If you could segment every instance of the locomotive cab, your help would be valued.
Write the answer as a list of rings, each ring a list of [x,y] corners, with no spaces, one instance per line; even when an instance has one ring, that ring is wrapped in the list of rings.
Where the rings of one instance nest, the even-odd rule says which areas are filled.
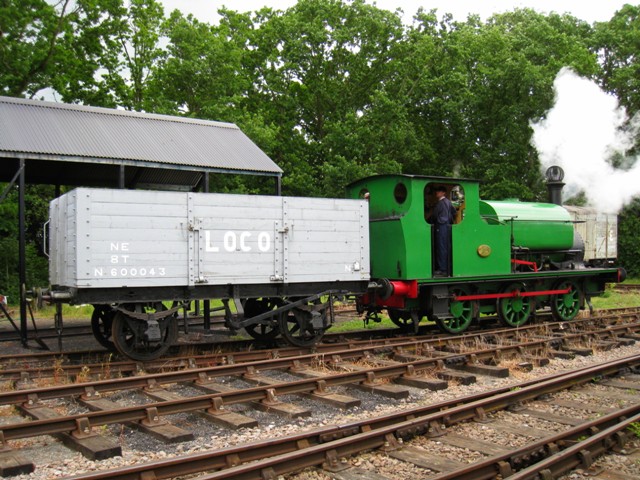
[[[510,271],[510,254],[509,249],[510,227],[503,222],[488,219],[480,215],[479,182],[475,180],[403,175],[383,175],[366,178],[348,186],[348,196],[355,198],[369,198],[370,209],[371,274],[373,278],[385,278],[397,280],[427,280],[435,278],[433,226],[428,223],[437,201],[435,193],[437,187],[445,187],[447,196],[451,201],[456,211],[451,230],[450,261],[449,269],[452,277],[463,277],[479,275],[504,274]]]

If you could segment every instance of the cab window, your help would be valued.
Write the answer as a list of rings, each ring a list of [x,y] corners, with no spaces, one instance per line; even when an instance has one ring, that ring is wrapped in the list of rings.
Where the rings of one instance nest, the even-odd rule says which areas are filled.
[[[465,201],[464,190],[462,186],[458,184],[448,184],[437,182],[430,182],[425,186],[424,193],[424,217],[426,222],[431,217],[434,208],[438,200],[435,192],[437,187],[444,186],[446,189],[446,197],[449,199],[456,210],[456,214],[453,223],[456,224],[460,223],[464,218]]]

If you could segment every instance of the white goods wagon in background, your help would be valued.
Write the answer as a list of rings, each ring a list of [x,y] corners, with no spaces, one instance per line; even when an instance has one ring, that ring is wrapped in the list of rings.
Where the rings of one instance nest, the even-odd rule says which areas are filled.
[[[616,214],[610,214],[599,212],[595,209],[590,207],[581,207],[564,205],[564,207],[569,213],[574,223],[575,230],[580,236],[584,244],[584,261],[586,265],[597,267],[603,267],[611,265],[615,263],[618,257],[617,242],[618,218]]]

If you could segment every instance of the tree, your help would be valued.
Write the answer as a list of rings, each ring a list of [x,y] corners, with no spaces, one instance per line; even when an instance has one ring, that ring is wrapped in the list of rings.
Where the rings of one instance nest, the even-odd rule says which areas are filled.
[[[121,48],[115,52],[122,52],[116,56],[113,51],[107,49],[109,62],[105,63],[109,73],[105,76],[105,83],[114,93],[118,104],[130,110],[142,111],[151,99],[147,98],[148,83],[156,63],[162,55],[162,51],[159,46],[160,29],[164,16],[163,8],[157,0],[130,0],[129,15],[125,24],[115,37]]]
[[[640,276],[640,244],[637,240],[637,236],[640,229],[640,199],[636,198],[631,204],[624,208],[619,216],[618,231],[618,249],[620,265],[626,269],[629,276]]]
[[[640,6],[634,6],[627,4],[614,14],[610,21],[595,24],[594,48],[597,52],[602,66],[601,84],[604,89],[616,95],[621,105],[625,107],[630,118],[637,118],[640,111],[640,80],[638,73],[640,66],[640,59],[638,55],[638,47],[640,40]],[[636,198],[632,203],[623,209],[619,216],[618,243],[619,258],[621,265],[625,267],[630,275],[640,276],[640,249],[638,245],[637,236],[640,226],[640,199]],[[636,141],[636,146],[627,153],[631,156],[637,156],[638,146]]]
[[[246,36],[246,31],[233,31],[223,16],[220,26],[214,27],[200,22],[191,16],[185,18],[178,11],[174,11],[164,25],[163,30],[169,41],[165,57],[158,63],[153,84],[155,109],[167,113],[180,113],[199,118],[229,121],[243,108],[242,102],[252,82],[244,76],[242,61],[244,53],[242,47],[233,44],[236,38]]]
[[[342,195],[342,189],[360,169],[370,172],[381,172],[390,167],[394,172],[399,170],[397,160],[379,152],[373,156],[363,148],[351,149],[354,142],[344,136],[362,139],[361,128],[371,132],[371,122],[378,117],[373,113],[379,93],[384,91],[384,84],[395,74],[394,55],[402,40],[403,28],[399,15],[382,10],[358,0],[347,3],[337,0],[302,0],[285,12],[263,11],[253,34],[250,49],[254,52],[255,82],[251,103],[262,105],[263,116],[268,124],[278,125],[277,140],[280,150],[275,152],[275,159],[285,171],[284,186],[291,194]],[[354,165],[337,178],[332,172],[341,170],[346,162]],[[379,135],[366,140],[374,143]],[[380,132],[384,131],[384,125],[379,123]]]
[[[160,47],[160,26],[164,16],[161,4],[155,0],[129,0],[129,7],[125,7],[122,0],[61,0],[54,4],[44,0],[4,0],[0,9],[0,94],[11,96],[26,96],[31,98],[48,89],[60,95],[63,102],[80,102],[94,106],[121,107],[133,110],[144,110],[147,99],[147,85],[154,66],[163,51]]]
[[[42,227],[48,217],[48,199],[53,197],[53,188],[46,186],[27,186],[25,194],[26,211],[26,235],[27,241],[25,247],[27,260],[26,265],[27,287],[44,287],[48,286],[47,261],[43,253],[44,247],[42,232]],[[17,189],[13,186],[4,202],[0,203],[0,294],[7,295],[12,303],[16,302],[20,298],[18,270],[18,210]],[[6,184],[0,184],[0,192],[4,191]]]
[[[71,0],[65,0],[57,4],[57,8],[44,0],[3,0],[0,7],[0,94],[17,97],[25,95],[31,97],[44,88],[50,87],[56,71],[55,60],[59,50],[59,43],[68,24],[68,20],[74,9]]]
[[[552,105],[552,83],[555,76],[563,65],[574,60],[575,52],[566,52],[567,44],[578,47],[580,41],[567,42],[571,37],[558,31],[550,24],[551,16],[547,17],[529,10],[521,10],[493,17],[480,31],[477,48],[473,50],[479,64],[472,74],[473,105],[471,109],[474,113],[470,123],[477,139],[471,160],[463,169],[470,177],[481,173],[488,184],[483,193],[485,197],[492,198],[516,197],[525,200],[532,200],[540,197],[543,191],[541,183],[540,166],[536,153],[530,143],[532,132],[528,122],[539,117]]]
[[[149,85],[151,100],[147,105],[148,110],[160,113],[235,123],[268,154],[279,150],[275,140],[276,127],[265,120],[261,106],[251,102],[251,93],[254,87],[252,75],[255,69],[251,44],[251,37],[254,23],[253,16],[222,9],[220,22],[216,27],[200,22],[191,16],[184,17],[179,11],[174,11],[163,25],[162,31],[168,42],[165,54],[155,67]],[[211,187],[221,192],[272,193],[273,187],[270,182],[264,183],[261,178],[242,176],[217,175],[211,177]]]
[[[164,19],[164,10],[157,0],[130,0],[128,8],[124,6],[122,0],[77,0],[82,7],[76,11],[70,22],[65,34],[64,55],[60,55],[59,71],[66,73],[56,76],[52,85],[65,102],[80,102],[96,106],[117,107],[138,111],[147,110],[152,101],[148,93],[152,73],[163,52],[160,46],[161,25]]]
[[[418,154],[409,162],[403,164],[404,173],[431,175],[452,175],[459,172],[460,165],[470,154],[465,139],[469,133],[469,110],[471,92],[469,78],[469,47],[465,41],[457,41],[452,34],[453,25],[449,15],[438,21],[435,11],[427,12],[420,10],[413,26],[409,29],[399,72],[390,88],[395,98],[402,98],[407,110],[408,119],[421,146]]]
[[[634,6],[627,4],[617,11],[609,22],[602,22],[595,25],[594,47],[597,51],[602,65],[602,73],[601,82],[603,87],[617,96],[621,105],[625,106],[632,115],[640,110],[640,77],[638,73],[640,66],[640,59],[638,55],[638,46],[640,42],[640,6]]]
[[[543,195],[540,168],[536,153],[529,144],[532,132],[528,122],[542,115],[551,105],[553,97],[552,82],[562,65],[570,65],[585,75],[598,72],[596,58],[587,48],[590,31],[588,25],[570,16],[544,15],[525,9],[494,16],[484,24],[476,17],[470,17],[465,23],[454,22],[446,15],[438,26],[432,14],[418,13],[418,24],[413,26],[409,34],[413,56],[404,70],[407,74],[413,122],[421,129],[421,137],[428,141],[435,156],[416,167],[440,174],[456,174],[484,180],[483,195],[488,198],[518,197],[524,200],[532,200]]]

